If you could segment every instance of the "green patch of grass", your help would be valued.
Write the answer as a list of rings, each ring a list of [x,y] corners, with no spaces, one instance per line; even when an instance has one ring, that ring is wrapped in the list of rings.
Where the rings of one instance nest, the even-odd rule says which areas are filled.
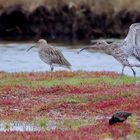
[[[112,97],[111,96],[107,96],[103,95],[105,96],[99,96],[89,99],[93,102],[99,102],[112,99]],[[115,98],[114,96],[113,98]]]
[[[0,82],[1,86],[4,86],[13,85],[11,86],[20,85],[32,87],[49,87],[57,85],[66,85],[64,84],[71,85],[78,85],[86,83],[87,84],[96,84],[101,82],[102,81],[98,78],[85,78],[87,79],[78,77],[72,78],[64,78],[60,79],[44,80],[36,80],[38,81],[32,80],[34,81],[30,80],[29,80],[25,78],[17,78],[11,77],[7,77],[3,79],[2,78]]]
[[[19,78],[13,77],[9,76],[11,77],[6,77],[2,79],[1,80],[0,82],[1,86],[5,86],[12,85],[10,86],[20,85],[32,87],[49,87],[57,85],[78,85],[76,86],[83,84],[96,84],[103,83],[111,85],[129,84],[133,83],[134,82],[132,77],[124,77],[120,79],[117,82],[117,79],[109,78],[110,77],[96,78],[88,78],[74,77],[58,79],[46,80],[30,80],[26,78],[22,78],[18,77]]]
[[[123,76],[124,77],[114,79],[106,77],[102,78],[100,78],[101,81],[108,84],[113,85],[119,85],[126,84],[130,84],[134,83],[134,78],[133,77]],[[137,78],[137,80],[138,80],[138,79]]]
[[[36,119],[33,121],[35,126],[37,126],[41,128],[42,129],[46,129],[47,125],[48,126],[49,121],[46,117],[43,117]]]
[[[82,97],[78,96],[72,96],[70,97],[66,97],[62,99],[64,102],[77,103],[85,103],[89,101],[89,99],[85,97],[80,96]]]
[[[134,94],[130,93],[125,93],[121,95],[121,97],[128,98],[134,97],[136,95],[133,93]]]
[[[91,125],[95,125],[96,122],[94,118],[90,119],[92,118],[88,119],[74,119],[76,120],[72,119],[66,119],[62,121],[58,124],[58,127],[62,129],[62,128],[67,129],[72,129],[76,130],[81,127],[84,126]]]
[[[140,139],[140,125],[139,127],[140,124],[138,123],[139,121],[138,117],[135,115],[131,115],[133,116],[129,117],[129,121],[131,126],[132,132],[132,134],[131,134],[133,137],[134,138]]]
[[[88,96],[78,95],[68,95],[57,98],[53,100],[53,104],[64,103],[64,104],[67,103],[79,104],[83,103],[94,102],[99,103],[97,102],[107,101],[115,99],[119,97],[130,98],[134,96],[134,94],[128,94],[127,96],[127,92],[125,95],[125,93],[121,95],[119,94],[121,96],[115,95],[117,96],[104,95],[100,95],[92,97],[89,98]]]
[[[135,96],[135,94],[129,93],[121,93],[123,94],[116,95],[110,96],[112,95],[100,95],[93,98],[90,98],[90,101],[97,102],[99,102],[107,100],[111,100],[115,99],[119,97],[126,98],[131,98]]]
[[[81,119],[83,118],[75,119],[65,119],[55,120],[49,119],[45,117],[40,117],[42,118],[35,119],[33,122],[34,126],[36,126],[42,129],[42,130],[46,130],[49,125],[55,124],[55,127],[59,129],[73,129],[75,130],[83,126],[91,125],[95,125],[96,124],[96,120],[93,118]]]
[[[6,123],[5,121],[3,125],[5,126],[3,126],[5,130],[8,130],[6,131],[10,130],[11,127],[12,129],[12,125],[8,120]]]
[[[117,79],[106,76],[100,77],[95,78],[97,77],[92,78],[90,77],[83,77],[78,75],[74,77],[58,77],[50,79],[49,78],[44,80],[44,77],[43,79],[33,80],[29,78],[22,76],[24,75],[18,76],[15,74],[1,74],[0,81],[0,86],[16,86],[16,85],[32,87],[36,88],[37,87],[50,87],[58,85],[70,85],[77,86],[86,84],[90,85],[103,84],[107,84],[113,86],[115,86],[125,84],[134,84],[134,78],[132,77],[124,76],[121,78],[120,79],[116,78]],[[140,81],[140,78],[137,78],[137,81]]]

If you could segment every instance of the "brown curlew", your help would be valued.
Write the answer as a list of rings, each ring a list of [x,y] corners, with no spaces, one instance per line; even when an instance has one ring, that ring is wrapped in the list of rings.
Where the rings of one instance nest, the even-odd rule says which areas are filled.
[[[124,71],[124,69],[126,66],[131,68],[130,69],[133,71],[134,78],[136,77],[136,73],[133,68],[134,67],[140,67],[140,64],[130,64],[129,59],[128,59],[130,56],[135,58],[136,59],[140,62],[140,23],[134,23],[129,27],[129,31],[128,34],[124,40],[120,43],[114,42],[109,44],[105,41],[101,40],[91,46],[83,48],[79,51],[79,53],[84,50],[86,49],[90,49],[94,50],[101,51],[109,55],[111,55],[123,65],[122,72],[121,71],[121,76],[123,75]]]
[[[30,47],[27,51],[28,51],[32,48],[34,47],[38,47],[39,49],[38,54],[39,52],[39,56],[41,60],[49,65],[50,65],[51,71],[55,70],[54,69],[54,66],[58,66],[63,67],[70,69],[71,65],[65,58],[61,52],[61,51],[54,47],[48,44],[46,40],[42,39],[40,39],[34,46]]]

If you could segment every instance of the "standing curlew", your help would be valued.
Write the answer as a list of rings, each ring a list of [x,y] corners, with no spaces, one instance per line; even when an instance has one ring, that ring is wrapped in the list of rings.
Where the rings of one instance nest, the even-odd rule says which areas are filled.
[[[124,122],[128,117],[132,115],[132,113],[125,111],[121,111],[117,112],[113,114],[111,119],[109,119],[109,123],[110,125],[114,124],[118,122]]]
[[[71,65],[65,58],[61,52],[61,51],[54,47],[48,44],[46,40],[42,39],[40,39],[34,46],[30,47],[27,51],[28,51],[32,48],[34,47],[38,47],[39,49],[38,54],[39,52],[39,56],[41,60],[49,65],[50,65],[51,71],[55,70],[54,69],[54,66],[66,67],[66,68],[70,69]]]
[[[133,72],[134,77],[135,79],[136,73],[132,67],[140,67],[140,64],[130,64],[129,60],[127,59],[131,56],[135,58],[140,62],[140,23],[134,23],[129,27],[129,31],[128,34],[124,40],[120,43],[116,43],[114,42],[109,44],[105,41],[101,40],[99,41],[95,44],[91,46],[83,48],[79,51],[79,53],[84,50],[87,49],[91,49],[95,50],[102,51],[107,54],[110,55],[111,55],[123,65],[122,72],[121,71],[121,76],[123,75],[124,69],[126,66],[130,67],[130,68]]]

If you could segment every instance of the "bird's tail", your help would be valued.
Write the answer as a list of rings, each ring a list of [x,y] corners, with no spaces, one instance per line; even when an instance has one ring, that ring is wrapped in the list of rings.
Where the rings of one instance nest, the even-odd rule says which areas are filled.
[[[67,64],[61,65],[61,66],[70,70],[71,70],[71,66],[72,66],[67,60]]]
[[[66,69],[67,67],[70,71],[71,70],[71,66],[67,66]]]

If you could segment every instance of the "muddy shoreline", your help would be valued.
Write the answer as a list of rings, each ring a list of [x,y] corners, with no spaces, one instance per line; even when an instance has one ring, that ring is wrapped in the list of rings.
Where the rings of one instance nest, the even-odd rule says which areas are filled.
[[[20,5],[12,6],[6,8],[0,8],[0,40],[20,41],[23,40],[36,40],[40,38],[45,38],[49,40],[62,41],[88,41],[93,39],[104,38],[123,38],[127,33],[130,24],[136,22],[140,22],[140,12],[138,11],[125,9],[120,11],[115,12],[114,10],[106,13],[97,13],[91,10],[89,6],[81,5],[77,6],[62,5],[56,8],[51,8],[44,6],[39,6],[31,11],[25,8]]]

